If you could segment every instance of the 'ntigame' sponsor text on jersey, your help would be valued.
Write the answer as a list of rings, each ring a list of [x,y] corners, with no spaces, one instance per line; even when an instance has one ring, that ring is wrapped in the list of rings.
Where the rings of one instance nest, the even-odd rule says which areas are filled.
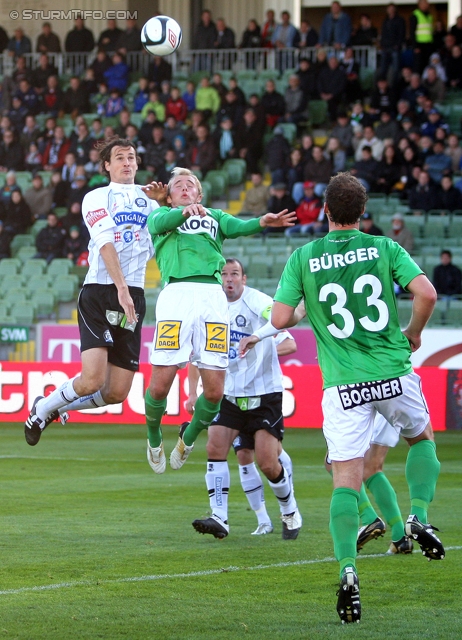
[[[118,255],[124,277],[129,286],[144,287],[146,264],[153,254],[153,246],[147,227],[148,216],[151,211],[158,208],[158,202],[149,199],[139,186],[132,184],[126,185],[111,182],[108,186],[96,189],[85,196],[82,205],[83,218],[90,234],[89,251],[89,268],[84,284],[111,284],[112,280],[109,275],[99,250],[107,242],[113,243]]]

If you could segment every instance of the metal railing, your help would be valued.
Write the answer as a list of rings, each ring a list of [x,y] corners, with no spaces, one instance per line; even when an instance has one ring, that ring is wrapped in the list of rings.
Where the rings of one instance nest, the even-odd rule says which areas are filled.
[[[257,71],[268,70],[275,70],[280,72],[297,67],[300,57],[306,57],[312,61],[316,61],[317,49],[313,47],[302,49],[283,49],[279,50],[262,48],[256,49],[190,50],[178,51],[165,59],[172,65],[174,74],[184,74],[186,78],[196,71],[208,71],[212,72],[229,71],[236,72],[248,69]],[[81,75],[84,71],[95,59],[96,51],[88,53],[81,52],[73,53],[48,53],[49,59],[57,69],[60,76],[67,74],[74,74]],[[361,68],[375,70],[377,62],[377,51],[375,47],[353,47],[355,61],[359,63]],[[145,51],[127,53],[127,63],[133,71],[147,74],[149,65],[152,59]],[[0,76],[11,75],[15,68],[15,59],[3,52],[0,56]],[[38,68],[40,53],[32,53],[23,55],[26,61],[26,66],[31,69]],[[340,56],[333,48],[325,48],[327,54],[333,52]]]

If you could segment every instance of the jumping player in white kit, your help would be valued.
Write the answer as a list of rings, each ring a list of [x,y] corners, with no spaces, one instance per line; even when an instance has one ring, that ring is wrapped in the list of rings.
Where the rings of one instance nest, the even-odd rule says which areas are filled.
[[[39,397],[35,399],[25,426],[26,442],[32,446],[37,444],[45,427],[69,410],[83,410],[121,402],[128,396],[134,374],[138,370],[141,341],[141,326],[145,313],[144,282],[147,262],[153,255],[153,247],[147,227],[147,219],[150,212],[160,206],[156,198],[163,200],[167,188],[154,182],[143,188],[134,183],[139,160],[134,144],[125,139],[113,138],[100,146],[100,156],[103,172],[110,177],[110,185],[96,189],[85,196],[82,205],[82,215],[90,234],[89,253],[89,268],[78,302],[78,317],[81,342],[82,372],[45,398]]]

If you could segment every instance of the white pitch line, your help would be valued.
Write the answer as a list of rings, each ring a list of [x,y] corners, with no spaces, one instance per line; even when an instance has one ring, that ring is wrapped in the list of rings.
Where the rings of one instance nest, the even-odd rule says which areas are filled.
[[[83,586],[97,586],[113,584],[140,582],[145,582],[170,579],[192,578],[213,575],[218,575],[224,573],[252,571],[298,566],[312,565],[332,562],[336,562],[336,558],[328,557],[327,558],[310,560],[303,560],[291,562],[283,562],[265,565],[260,565],[244,567],[231,566],[226,568],[217,569],[175,574],[163,574],[103,580],[90,580],[60,583],[48,585],[25,587],[14,589],[0,590],[0,596],[5,595],[12,595],[33,592],[38,592]],[[358,556],[358,559],[370,559],[384,557],[388,557],[388,554],[370,554]],[[451,551],[462,550],[462,546],[446,547],[446,551]]]

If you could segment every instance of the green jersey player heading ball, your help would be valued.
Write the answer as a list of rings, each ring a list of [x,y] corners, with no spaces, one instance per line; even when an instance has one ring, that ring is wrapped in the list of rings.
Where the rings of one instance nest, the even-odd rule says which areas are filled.
[[[186,460],[200,431],[207,428],[219,410],[224,388],[225,373],[228,362],[229,340],[229,324],[227,300],[222,288],[221,270],[226,261],[221,254],[224,239],[256,234],[266,227],[292,227],[296,218],[295,213],[285,210],[277,214],[269,213],[257,219],[242,221],[220,210],[207,208],[201,205],[202,187],[197,177],[189,169],[175,168],[168,184],[167,206],[157,209],[148,217],[148,228],[152,237],[164,287],[159,296],[156,308],[156,333],[151,353],[152,377],[145,397],[148,432],[147,454],[150,467],[157,473],[164,473],[166,461],[162,443],[161,420],[166,408],[166,399],[179,367],[185,366],[189,361],[195,362],[201,371],[204,392],[197,400],[193,420],[182,425],[179,439],[170,457],[170,466],[178,470]]]
[[[405,527],[406,534],[416,541],[429,559],[443,559],[444,548],[427,519],[427,508],[433,497],[440,468],[427,407],[421,391],[420,378],[411,369],[410,354],[420,347],[422,331],[431,315],[436,301],[436,293],[432,285],[406,251],[391,239],[366,235],[359,231],[359,220],[365,209],[367,197],[364,187],[351,174],[343,173],[331,178],[327,188],[325,210],[329,220],[329,233],[323,238],[305,245],[292,254],[283,272],[272,310],[271,321],[276,330],[292,326],[297,322],[293,312],[302,298],[317,341],[318,356],[324,383],[323,408],[324,420],[323,429],[332,463],[334,487],[330,509],[330,530],[333,538],[335,555],[340,564],[340,581],[337,610],[342,622],[359,621],[361,614],[358,579],[356,569],[356,539],[359,522],[358,501],[363,474],[364,456],[370,445],[375,414],[379,412],[397,429],[410,445],[406,465],[406,474],[411,500],[410,514]],[[412,315],[406,330],[400,330],[394,293],[394,281],[414,295]],[[253,336],[242,341],[240,349],[243,354],[259,337]]]

